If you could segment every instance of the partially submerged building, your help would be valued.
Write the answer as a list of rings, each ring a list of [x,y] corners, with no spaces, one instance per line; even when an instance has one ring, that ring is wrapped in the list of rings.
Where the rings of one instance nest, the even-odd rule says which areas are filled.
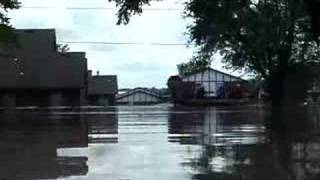
[[[199,72],[198,72],[185,76],[181,77],[182,81],[185,82],[191,82],[195,84],[196,86],[205,88],[204,89],[204,95],[207,97],[217,97],[218,95],[219,90],[226,84],[230,84],[230,82],[244,82],[246,81],[240,78],[220,71],[210,68],[207,69],[203,71]]]
[[[0,106],[5,107],[28,106],[78,106],[90,104],[97,105],[105,105],[114,104],[115,95],[117,94],[117,76],[94,76],[88,75],[87,61],[85,52],[68,52],[60,53],[57,49],[55,29],[39,29],[35,30],[31,29],[24,30],[14,30],[17,42],[13,44],[0,44]]]
[[[254,87],[247,81],[238,77],[229,74],[210,68],[183,76],[174,75],[169,78],[167,85],[171,92],[172,96],[171,100],[176,104],[207,105],[222,105],[237,104],[238,102],[242,102],[242,100],[247,100],[254,95],[255,91]]]
[[[98,74],[94,76],[92,75],[92,71],[88,71],[88,84],[87,99],[87,103],[90,105],[98,105],[102,106],[113,105],[115,104],[115,99],[117,92],[118,94],[118,89],[117,76],[115,75],[99,75],[99,72]]]
[[[163,102],[163,100],[162,96],[158,92],[150,90],[151,89],[141,88],[136,88],[125,92],[127,93],[119,94],[116,98],[116,102],[117,104],[130,105],[145,105],[158,104]]]
[[[80,105],[84,103],[85,99],[87,64],[87,60],[84,53],[69,53],[62,55],[57,52],[56,38],[54,29],[45,29],[41,30],[16,30],[15,33],[17,36],[17,44],[8,46],[1,46],[0,65],[0,96],[2,106],[43,106]]]

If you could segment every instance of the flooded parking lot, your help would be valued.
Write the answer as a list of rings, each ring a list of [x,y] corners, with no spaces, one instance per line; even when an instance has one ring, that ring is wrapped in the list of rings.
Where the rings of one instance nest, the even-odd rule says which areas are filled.
[[[1,165],[0,172],[1,179],[85,179],[100,180],[104,179],[117,180],[121,179],[132,180],[166,179],[189,180],[220,179],[225,180],[256,179],[297,179],[306,180],[319,178],[320,166],[319,159],[320,151],[319,138],[316,132],[317,127],[313,124],[307,136],[303,135],[296,138],[271,138],[265,127],[266,112],[256,107],[222,108],[176,108],[169,105],[160,105],[158,106],[125,106],[105,108],[59,109],[29,109],[1,113],[2,121],[0,131],[0,161]]]

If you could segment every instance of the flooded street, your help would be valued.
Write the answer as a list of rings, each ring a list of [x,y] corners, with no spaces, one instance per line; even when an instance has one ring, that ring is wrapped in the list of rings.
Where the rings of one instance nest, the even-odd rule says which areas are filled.
[[[0,164],[0,179],[51,179],[130,180],[168,179],[183,180],[195,180],[218,179],[226,180],[255,179],[285,179],[310,180],[319,178],[320,166],[319,159],[320,151],[319,138],[316,132],[317,127],[313,123],[308,136],[304,134],[293,138],[273,138],[268,134],[264,124],[266,112],[256,107],[226,109],[220,108],[175,108],[169,105],[160,105],[158,106],[128,106],[105,108],[59,109],[44,110],[38,109],[18,110],[14,112],[1,112],[2,120],[0,132]]]

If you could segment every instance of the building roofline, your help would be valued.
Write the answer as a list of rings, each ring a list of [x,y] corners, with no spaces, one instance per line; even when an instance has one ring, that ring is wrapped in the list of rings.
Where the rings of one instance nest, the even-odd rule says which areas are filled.
[[[93,78],[104,77],[117,77],[117,75],[92,75]]]
[[[80,53],[87,53],[84,51],[70,51],[68,52],[65,53],[67,54]]]
[[[210,67],[211,68],[207,68],[203,70],[195,72],[185,76],[180,76],[181,78],[185,78],[196,74],[199,73],[200,73],[207,70],[211,71],[215,71],[225,75],[230,76],[236,79],[243,81],[248,81],[246,80],[241,78],[230,74],[226,73]]]
[[[120,99],[126,97],[127,97],[137,92],[142,92],[146,94],[160,98],[161,98],[161,95],[159,94],[154,93],[151,91],[147,89],[141,88],[136,88],[134,89],[133,89],[127,92],[116,97],[116,99]]]
[[[56,29],[54,28],[17,28],[12,30],[16,31],[56,31]]]

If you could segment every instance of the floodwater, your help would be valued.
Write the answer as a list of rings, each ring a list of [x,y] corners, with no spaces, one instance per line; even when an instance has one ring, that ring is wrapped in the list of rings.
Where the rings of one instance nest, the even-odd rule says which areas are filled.
[[[63,108],[59,109],[21,109],[14,111],[1,111],[0,132],[0,179],[8,180],[25,179],[59,179],[67,180],[71,179],[108,180],[254,180],[316,180],[320,179],[320,150],[319,111],[317,107],[308,111],[309,115],[301,117],[291,115],[292,122],[309,122],[298,130],[289,135],[279,136],[270,135],[265,126],[268,115],[267,111],[256,107],[218,108],[176,108],[169,105],[157,106],[129,106],[102,108],[94,107],[78,109]]]

